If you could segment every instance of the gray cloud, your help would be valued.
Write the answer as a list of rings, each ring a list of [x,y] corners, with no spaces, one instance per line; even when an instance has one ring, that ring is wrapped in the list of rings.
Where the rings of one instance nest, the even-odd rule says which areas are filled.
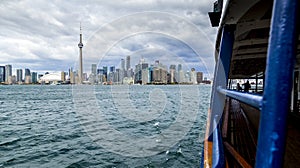
[[[208,17],[207,12],[212,10],[212,2],[207,0],[197,1],[199,0],[151,0],[147,1],[137,0],[132,0],[124,1],[120,0],[108,1],[57,1],[35,0],[13,1],[0,1],[0,39],[0,64],[13,64],[13,68],[20,68],[27,67],[35,71],[66,71],[69,67],[73,66],[78,59],[79,23],[82,22],[82,28],[84,44],[84,66],[86,71],[90,71],[90,63],[95,62],[99,62],[102,56],[108,53],[113,56],[106,58],[108,64],[118,65],[120,60],[128,54],[138,55],[138,53],[146,56],[164,51],[180,57],[189,65],[194,66],[198,56],[192,53],[191,47],[195,50],[207,65],[210,72],[213,70],[214,58],[213,44],[216,34],[216,29],[211,28]],[[155,11],[153,15],[141,15],[144,17],[132,17],[132,23],[126,20],[133,14],[138,14],[146,11]],[[95,37],[99,37],[99,33],[105,41],[96,41],[100,43],[92,44]],[[156,31],[152,37],[144,31]],[[159,31],[169,33],[159,35]],[[91,51],[92,47],[97,47],[95,51]],[[198,69],[204,69],[200,63]],[[157,12],[162,12],[162,15],[157,15]],[[133,32],[141,33],[135,35]],[[117,26],[112,25],[117,22]],[[173,15],[175,17],[167,17]],[[195,29],[190,27],[193,25]],[[139,53],[138,50],[143,51]]]

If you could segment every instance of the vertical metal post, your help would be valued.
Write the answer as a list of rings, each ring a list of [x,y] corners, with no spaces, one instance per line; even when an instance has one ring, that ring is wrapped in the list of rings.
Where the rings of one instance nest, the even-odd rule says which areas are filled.
[[[256,74],[256,80],[255,84],[256,82],[255,91],[257,94],[258,90],[258,74]]]
[[[221,94],[217,91],[217,87],[221,86],[222,88],[226,88],[228,81],[229,72],[231,59],[233,46],[235,25],[224,25],[222,34],[222,38],[220,46],[220,50],[218,59],[215,70],[214,79],[214,85],[212,90],[211,109],[211,117],[209,120],[213,123],[214,119],[215,119],[217,123],[218,123],[222,115],[224,107],[225,99],[226,96]],[[218,159],[218,164],[213,158],[213,165],[217,164],[219,166],[224,165],[225,163],[224,157],[219,157],[223,159],[219,160]],[[209,133],[212,134],[215,128],[213,124],[210,124]],[[213,136],[209,135],[209,140],[211,140]],[[215,151],[213,151],[214,154],[218,153]]]
[[[293,78],[292,80],[295,57],[295,52],[297,33],[297,14],[298,0],[275,0],[274,2],[270,33],[270,39],[269,41],[266,74],[265,87],[263,98],[260,122],[257,153],[256,156],[256,168],[270,167],[274,168],[283,166],[283,157],[285,149],[286,133],[286,121],[288,112],[290,105],[291,93]]]
[[[213,119],[215,115],[222,116],[222,114],[224,106],[225,96],[217,92],[217,87],[221,86],[222,88],[226,88],[229,72],[233,46],[234,38],[234,34],[235,26],[233,25],[224,25],[222,34],[222,38],[220,46],[219,56],[216,65],[214,75],[214,81],[212,91],[211,105],[210,106],[212,113],[212,119]],[[212,123],[211,126],[213,125]]]
[[[293,94],[294,92],[293,97],[293,112],[294,114],[299,112],[298,103],[298,85],[299,75],[299,71],[295,71],[294,74],[294,85],[293,85],[294,87]]]

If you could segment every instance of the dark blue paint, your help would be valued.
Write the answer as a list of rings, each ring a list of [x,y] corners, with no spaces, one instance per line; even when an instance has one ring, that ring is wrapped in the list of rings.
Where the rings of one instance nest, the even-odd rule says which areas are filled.
[[[217,127],[213,124],[215,118],[217,122],[218,122],[222,115],[224,107],[225,101],[226,96],[217,92],[217,87],[220,86],[225,88],[228,80],[229,71],[230,67],[230,62],[232,54],[232,51],[234,39],[234,34],[235,26],[231,25],[224,25],[223,29],[221,42],[220,47],[219,56],[216,64],[214,77],[214,85],[212,90],[211,109],[211,118],[209,119],[211,124],[210,123],[209,133],[211,133],[209,136],[209,140],[212,141],[212,138],[213,140],[213,148],[215,148],[213,151],[213,157],[224,158],[224,157],[219,155],[222,153],[215,151],[223,151],[223,147],[220,145],[216,145],[218,144],[222,144],[222,143],[221,139],[214,139],[213,138],[218,131],[214,129]],[[222,159],[213,159],[213,165],[222,165]]]
[[[223,144],[222,138],[221,134],[220,125],[221,124],[217,123],[218,119],[214,119],[213,122],[215,129],[213,133],[213,162],[212,166],[215,168],[221,168],[225,167],[225,160]]]
[[[225,77],[226,77],[226,83],[227,83],[229,75],[231,59],[233,46],[234,40],[234,35],[235,25],[225,25],[223,29],[222,39],[220,49],[220,54],[219,52],[222,67],[219,68],[223,68]]]
[[[240,101],[257,108],[258,109],[262,108],[261,107],[262,100],[262,96],[252,94],[241,92],[230,90],[224,89],[220,87],[218,87],[218,92],[223,94],[232,98]]]
[[[283,158],[286,136],[286,120],[289,109],[291,96],[293,69],[294,69],[296,40],[297,36],[296,32],[298,0],[274,0],[272,22],[270,33],[270,37],[268,51],[265,86],[263,98],[258,141],[258,145],[256,159],[256,168],[270,167],[274,168],[283,166]]]

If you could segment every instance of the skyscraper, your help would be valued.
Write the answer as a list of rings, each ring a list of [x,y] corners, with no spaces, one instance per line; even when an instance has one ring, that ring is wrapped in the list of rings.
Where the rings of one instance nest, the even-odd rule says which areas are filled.
[[[126,59],[126,70],[129,70],[130,68],[130,56],[127,56]]]
[[[97,65],[96,64],[92,64],[91,71],[92,74],[95,75],[97,74]]]
[[[83,45],[82,40],[81,25],[80,26],[80,41],[78,45],[80,54],[79,57],[79,79],[78,83],[81,84],[83,80],[83,68],[82,55],[82,51]]]
[[[108,68],[107,66],[103,66],[103,75],[105,76],[105,80],[106,78],[107,80]]]
[[[31,82],[33,83],[37,83],[37,72],[32,72],[31,75]]]
[[[27,68],[25,70],[25,78],[27,76],[31,76],[30,70]]]
[[[180,64],[178,64],[178,72],[182,70],[182,65]]]
[[[176,65],[170,65],[170,83],[175,83],[176,81]]]
[[[202,83],[203,79],[203,73],[201,72],[197,72],[197,83]]]
[[[31,79],[31,74],[29,69],[25,69],[25,84],[28,84],[32,82]]]
[[[190,80],[192,84],[197,84],[197,75],[195,69],[196,68],[191,68],[190,76]]]
[[[110,68],[110,72],[115,72],[115,66],[111,66]]]
[[[10,83],[11,83],[12,71],[12,65],[5,65],[5,82]]]
[[[125,70],[125,60],[123,59],[121,59],[121,70]]]
[[[22,82],[23,78],[23,73],[22,69],[17,69],[17,77],[16,81],[20,83]]]
[[[5,82],[5,66],[0,66],[0,83]]]

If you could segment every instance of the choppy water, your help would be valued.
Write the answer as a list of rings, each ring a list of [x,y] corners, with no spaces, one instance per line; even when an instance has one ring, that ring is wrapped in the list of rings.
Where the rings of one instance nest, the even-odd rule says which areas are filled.
[[[210,86],[203,85],[197,86],[130,86],[126,88],[122,87],[100,86],[83,86],[79,88],[68,86],[19,86],[0,86],[0,167],[199,167],[207,113],[210,95]]]

